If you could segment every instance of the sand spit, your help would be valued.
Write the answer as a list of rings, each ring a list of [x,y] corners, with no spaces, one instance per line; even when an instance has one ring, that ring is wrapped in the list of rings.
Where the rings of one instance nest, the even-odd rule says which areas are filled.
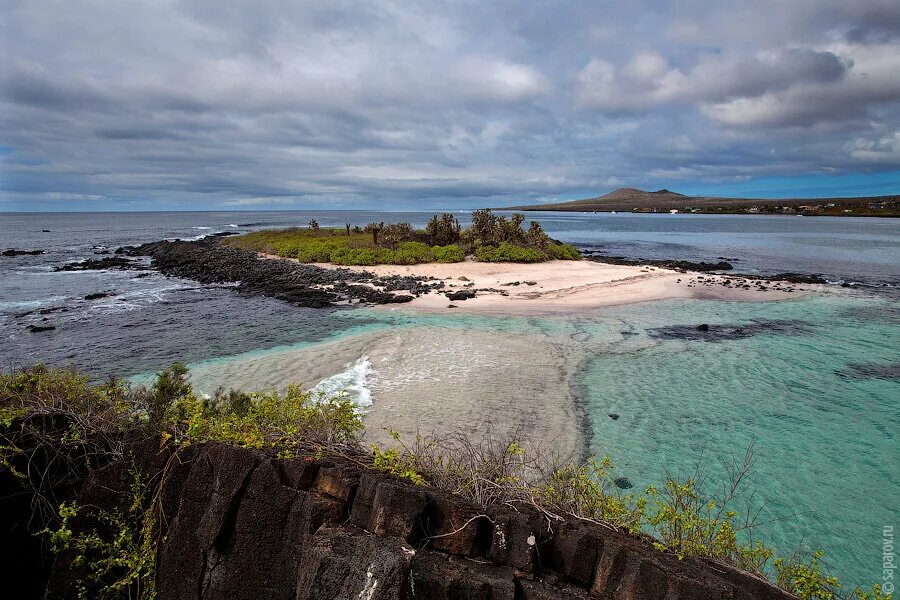
[[[311,345],[307,347],[237,357],[192,366],[192,380],[197,390],[211,393],[211,385],[248,389],[282,389],[290,383],[300,383],[310,389],[322,380],[351,367],[362,357],[367,357],[373,369],[366,382],[372,401],[364,418],[367,440],[391,445],[386,428],[400,432],[404,440],[413,440],[416,434],[444,434],[462,430],[477,437],[492,429],[496,432],[521,431],[528,448],[550,448],[562,458],[578,458],[584,451],[583,419],[569,385],[579,360],[570,350],[540,335],[448,327],[418,327],[394,329]]]
[[[600,307],[670,299],[703,299],[749,301],[779,300],[796,297],[817,287],[810,284],[799,285],[776,282],[751,283],[737,276],[682,272],[650,266],[630,266],[584,261],[551,261],[534,264],[461,262],[448,264],[388,265],[348,268],[352,270],[364,270],[379,276],[399,275],[437,278],[445,281],[445,290],[429,292],[400,307],[390,306],[387,310],[419,310],[431,312],[446,312],[452,303],[459,312],[500,315],[534,315],[571,313]],[[461,301],[448,299],[446,292],[474,289],[476,297]],[[321,264],[327,268],[335,265]]]

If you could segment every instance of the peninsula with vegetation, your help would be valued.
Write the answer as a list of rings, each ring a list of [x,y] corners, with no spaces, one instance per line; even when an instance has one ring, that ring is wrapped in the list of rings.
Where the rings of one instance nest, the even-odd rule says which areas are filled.
[[[664,189],[649,191],[632,188],[621,188],[601,196],[578,200],[530,205],[513,206],[503,210],[535,211],[612,212],[722,214],[765,214],[786,215],[900,217],[900,195],[861,197],[760,199],[748,198],[733,198],[709,196],[691,196]]]
[[[465,230],[451,213],[432,216],[424,230],[416,230],[408,223],[370,223],[364,226],[346,224],[344,228],[322,228],[314,218],[307,228],[257,231],[229,240],[229,246],[295,259],[307,263],[329,263],[342,266],[405,265],[428,263],[457,263],[469,259],[481,262],[503,262],[534,263],[552,260],[579,260],[581,256],[575,247],[552,240],[535,220],[525,230],[524,226],[525,216],[515,212],[510,218],[495,215],[489,210],[477,210],[472,213],[472,225]]]

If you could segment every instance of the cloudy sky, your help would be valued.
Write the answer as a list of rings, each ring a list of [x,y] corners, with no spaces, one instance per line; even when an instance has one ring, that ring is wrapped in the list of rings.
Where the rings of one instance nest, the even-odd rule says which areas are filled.
[[[821,0],[544,2],[463,0],[436,2],[161,0],[0,0],[0,210],[279,208],[411,208],[468,207],[595,196],[617,187],[669,188],[688,193],[765,196],[864,195],[900,192],[900,7],[895,0]]]

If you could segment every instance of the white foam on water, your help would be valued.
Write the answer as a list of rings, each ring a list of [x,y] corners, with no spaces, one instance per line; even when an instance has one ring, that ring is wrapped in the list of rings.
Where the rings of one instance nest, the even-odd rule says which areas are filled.
[[[212,227],[202,226],[195,226],[190,228],[200,230],[207,230],[212,229]]]
[[[332,397],[345,393],[361,411],[372,405],[371,392],[367,385],[367,379],[374,371],[368,356],[363,356],[352,364],[348,364],[345,370],[322,380],[313,388],[313,392],[320,392],[327,397]]]
[[[17,301],[0,301],[0,311],[7,310],[34,309],[65,300],[67,297],[63,295],[49,297],[29,300]]]

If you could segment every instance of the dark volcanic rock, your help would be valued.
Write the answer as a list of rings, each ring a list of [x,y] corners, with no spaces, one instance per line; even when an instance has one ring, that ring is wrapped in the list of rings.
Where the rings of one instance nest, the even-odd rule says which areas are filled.
[[[595,256],[586,256],[586,259],[591,261],[618,265],[639,266],[652,266],[676,270],[705,272],[733,270],[733,266],[729,262],[721,261],[715,263],[709,262],[696,262],[676,260],[653,260],[629,259],[622,257],[617,257]]]
[[[479,506],[437,489],[416,486],[361,466],[362,454],[352,457],[278,459],[262,452],[214,443],[190,445],[173,456],[171,447],[160,451],[157,439],[129,442],[128,457],[87,469],[75,469],[65,483],[60,479],[50,498],[78,500],[79,505],[112,512],[130,501],[131,470],[137,465],[148,473],[165,473],[159,494],[161,534],[155,575],[158,597],[203,600],[330,600],[360,598],[371,600],[451,599],[560,600],[593,598],[790,600],[791,596],[761,579],[721,564],[659,552],[646,540],[590,522],[550,520],[528,504]],[[25,530],[7,539],[16,541],[15,554],[0,549],[8,559],[0,563],[0,576],[27,575],[33,588],[27,597],[76,598],[73,556],[59,554],[49,569],[40,565],[42,549],[28,541],[34,534]],[[21,491],[15,478],[0,479],[0,524],[28,524],[34,498]],[[48,460],[58,454],[31,452],[28,461]],[[64,419],[55,426],[61,436],[68,428]],[[34,470],[44,476],[47,465],[33,464]]]
[[[84,297],[85,300],[93,300],[116,296],[116,294],[112,292],[97,292],[89,294]]]
[[[30,251],[11,248],[3,251],[0,255],[7,257],[23,256],[28,255],[40,255],[46,252],[43,250],[32,250]]]
[[[29,325],[27,326],[28,331],[34,333],[50,331],[57,329],[53,326]]]
[[[608,417],[613,420],[618,420],[620,416],[619,414],[615,413],[610,413],[609,412]]]
[[[782,273],[769,276],[759,276],[755,278],[774,281],[782,281],[792,283],[819,284],[824,284],[828,282],[820,276],[812,274],[788,273]]]
[[[121,256],[112,256],[99,259],[90,259],[78,262],[70,263],[53,268],[55,272],[66,271],[96,270],[115,269],[136,269],[138,270],[147,268],[138,263]]]
[[[452,301],[462,301],[476,297],[476,293],[474,290],[466,289],[467,290],[462,290],[451,292],[446,293],[447,298]]]
[[[412,301],[413,295],[391,293],[399,290],[422,291],[424,284],[423,278],[375,278],[371,273],[354,271],[347,269],[330,269],[284,260],[262,259],[255,253],[225,245],[212,237],[197,241],[157,242],[121,249],[121,253],[133,256],[151,256],[154,267],[166,275],[194,280],[205,284],[238,283],[237,289],[244,293],[270,296],[302,307],[323,308],[341,301],[354,301],[375,304],[401,303]]]
[[[670,339],[699,340],[713,342],[719,342],[747,338],[758,334],[771,333],[786,335],[798,335],[808,331],[808,324],[801,321],[754,319],[743,325],[675,325],[649,329],[647,334],[653,339]]]

